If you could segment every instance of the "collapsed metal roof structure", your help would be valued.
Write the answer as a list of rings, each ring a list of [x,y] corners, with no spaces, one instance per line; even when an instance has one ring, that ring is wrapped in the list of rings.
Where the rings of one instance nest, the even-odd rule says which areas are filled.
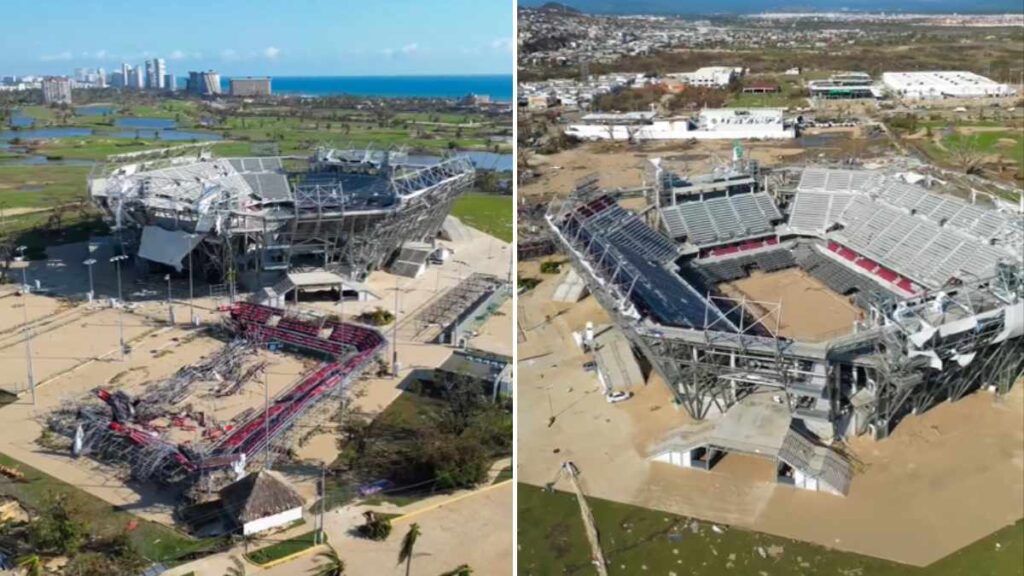
[[[321,148],[309,157],[277,157],[215,158],[205,152],[177,155],[168,150],[114,157],[90,176],[88,185],[91,198],[104,212],[123,242],[126,253],[138,255],[142,260],[180,270],[191,254],[196,269],[207,270],[221,282],[256,284],[252,288],[268,285],[292,268],[317,267],[339,272],[360,281],[369,271],[382,267],[404,241],[429,241],[436,236],[455,198],[473,184],[474,168],[468,157],[411,157],[401,150],[338,150]]]

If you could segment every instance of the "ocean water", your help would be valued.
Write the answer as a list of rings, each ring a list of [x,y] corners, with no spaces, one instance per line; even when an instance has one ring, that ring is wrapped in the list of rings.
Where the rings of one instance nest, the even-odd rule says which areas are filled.
[[[314,96],[343,95],[393,97],[458,98],[468,94],[489,95],[493,100],[509,102],[513,99],[513,84],[511,75],[470,75],[466,76],[320,76],[310,77],[288,76],[272,77],[272,93],[277,94],[288,94]],[[222,82],[222,89],[227,92],[229,85],[227,77]]]

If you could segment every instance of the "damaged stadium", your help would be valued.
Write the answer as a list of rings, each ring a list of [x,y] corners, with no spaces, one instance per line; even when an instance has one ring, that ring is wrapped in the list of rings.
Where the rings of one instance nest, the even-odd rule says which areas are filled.
[[[646,209],[636,212],[621,207],[615,196],[590,187],[552,203],[546,218],[552,233],[595,298],[669,386],[675,400],[698,424],[673,432],[648,454],[652,459],[692,468],[710,469],[720,455],[731,451],[775,459],[780,483],[843,495],[849,487],[850,467],[843,459],[842,440],[863,434],[885,439],[903,418],[984,388],[1003,395],[1024,372],[1024,357],[1016,353],[1024,335],[1024,277],[1020,256],[1024,247],[1024,218],[1019,214],[992,209],[914,185],[881,170],[808,167],[766,172],[736,149],[732,161],[711,174],[685,178],[653,164]],[[791,302],[783,314],[782,276],[809,297]],[[769,435],[758,422],[776,422]]]

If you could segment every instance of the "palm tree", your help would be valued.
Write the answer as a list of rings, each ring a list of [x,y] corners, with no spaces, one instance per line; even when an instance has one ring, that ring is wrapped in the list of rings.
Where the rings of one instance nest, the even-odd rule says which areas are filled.
[[[17,558],[17,566],[24,569],[25,573],[25,576],[42,576],[43,572],[43,566],[41,558],[35,554],[28,555]]]
[[[402,543],[398,558],[398,565],[406,561],[406,576],[410,576],[411,562],[413,556],[415,545],[421,532],[418,523],[413,523],[404,537]]]
[[[313,567],[310,571],[315,576],[343,576],[345,569],[345,562],[339,558],[335,550],[332,548],[324,552],[319,553],[316,557],[322,560],[318,565]]]
[[[463,564],[450,571],[441,574],[441,576],[472,576],[473,572],[472,568],[467,564]]]
[[[232,566],[228,568],[224,576],[246,576],[246,568],[244,562],[236,556],[231,556],[230,559],[232,563]]]

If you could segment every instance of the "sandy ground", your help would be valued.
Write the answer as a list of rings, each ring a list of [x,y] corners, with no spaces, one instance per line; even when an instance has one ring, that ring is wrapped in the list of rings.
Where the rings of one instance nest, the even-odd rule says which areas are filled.
[[[748,299],[770,304],[777,304],[782,307],[763,305],[755,318],[760,318],[762,314],[767,314],[765,325],[782,336],[809,341],[820,341],[851,332],[854,321],[860,317],[861,312],[845,298],[831,291],[818,280],[796,267],[771,273],[755,271],[748,277],[718,286],[726,295],[736,298],[744,297]],[[748,304],[748,309],[757,308],[758,304]]]
[[[650,158],[662,158],[664,167],[686,174],[702,173],[731,159],[732,141],[702,141],[693,144],[684,142],[638,146],[629,146],[625,144],[585,143],[575,148],[547,156],[537,155],[531,157],[530,164],[540,176],[519,187],[518,192],[523,199],[541,199],[555,195],[566,196],[580,179],[600,169],[600,186],[605,189],[632,188],[644,185]],[[763,166],[774,166],[806,151],[796,143],[744,142],[743,147],[749,157],[758,160]]]
[[[405,565],[396,563],[402,539],[412,523],[419,524],[421,531],[412,565],[412,574],[438,574],[467,563],[475,574],[486,576],[504,576],[512,574],[513,529],[512,524],[513,482],[505,482],[472,492],[423,500],[407,509],[395,509],[404,516],[393,520],[393,533],[386,542],[375,542],[355,537],[351,531],[362,522],[361,508],[341,509],[328,513],[325,518],[325,528],[330,543],[346,563],[346,575],[359,576],[405,575]],[[193,572],[197,576],[221,576],[226,572],[232,555],[241,557],[243,550],[238,548],[229,552],[215,555],[168,570],[163,576],[179,576]],[[247,573],[274,576],[308,575],[319,562],[316,550],[296,559],[265,570],[251,565],[246,566]]]
[[[513,328],[513,299],[509,298],[499,307],[495,314],[491,315],[483,324],[478,332],[469,342],[470,347],[506,355],[512,357],[513,351],[511,336]]]
[[[915,565],[928,564],[1024,516],[1024,386],[1017,386],[1011,395],[997,400],[989,393],[977,393],[955,404],[944,404],[922,416],[907,418],[889,439],[879,442],[858,438],[852,446],[863,463],[847,498],[796,490],[771,483],[770,469],[755,460],[726,457],[711,474],[648,462],[647,450],[671,430],[689,422],[686,412],[673,408],[667,388],[655,377],[628,402],[610,405],[601,397],[596,380],[579,366],[585,358],[567,336],[590,320],[598,323],[605,316],[591,298],[561,311],[548,300],[558,278],[550,278],[520,300],[520,323],[528,338],[520,343],[518,395],[518,479],[539,486],[551,481],[562,461],[573,460],[580,468],[586,492],[594,496],[743,527]]]
[[[58,478],[78,486],[100,498],[152,520],[171,523],[169,496],[152,487],[126,483],[122,473],[87,458],[75,459],[68,454],[53,452],[34,443],[41,433],[45,415],[64,401],[75,401],[87,395],[92,388],[108,384],[114,378],[130,389],[143,380],[168,377],[184,365],[195,361],[221,346],[207,337],[183,341],[184,332],[180,329],[149,325],[149,321],[126,313],[126,334],[133,351],[122,363],[117,349],[116,314],[113,310],[102,310],[92,315],[90,321],[67,326],[52,333],[51,338],[44,334],[34,339],[34,364],[37,368],[36,406],[32,405],[29,393],[23,394],[20,400],[1,410],[5,432],[0,438],[0,451]],[[17,366],[13,374],[4,367],[3,377],[23,375],[24,357],[13,359],[3,358],[4,366]],[[44,379],[43,374],[53,374]]]
[[[25,324],[25,314],[31,324],[45,318],[51,320],[60,312],[67,311],[70,307],[56,299],[48,298],[41,298],[29,299],[29,305],[25,307],[25,300],[13,290],[0,295],[0,346],[13,337],[18,339],[17,330]]]
[[[404,575],[405,567],[395,564],[402,539],[411,523],[419,523],[421,532],[412,566],[414,574],[439,574],[465,563],[472,567],[473,573],[488,576],[512,575],[513,528],[512,523],[512,504],[513,482],[507,482],[497,486],[485,488],[444,505],[427,504],[394,522],[392,536],[381,544],[353,537],[347,533],[351,524],[346,524],[339,513],[326,522],[331,540],[347,564],[347,573],[353,576]],[[297,565],[289,571],[283,566],[278,570],[269,573],[281,576],[304,573]]]
[[[467,226],[469,237],[466,241],[455,242],[439,241],[453,251],[453,255],[445,264],[427,267],[426,271],[418,278],[396,276],[384,271],[373,271],[365,283],[377,298],[362,302],[301,301],[299,306],[337,314],[347,318],[379,308],[394,310],[396,287],[398,292],[399,324],[403,323],[414,316],[417,311],[474,272],[481,272],[495,275],[503,279],[508,278],[510,265],[510,245],[500,240]],[[390,337],[390,326],[384,327]]]
[[[26,298],[11,297],[0,300],[14,304],[27,305],[30,318],[37,317],[31,324],[32,369],[35,381],[40,384],[85,362],[96,359],[118,357],[119,327],[119,312],[109,308],[81,306],[56,315],[53,298],[30,295]],[[18,392],[27,390],[27,366],[23,327],[0,337],[0,389]],[[123,314],[125,341],[138,340],[159,328],[158,324],[138,315]]]

